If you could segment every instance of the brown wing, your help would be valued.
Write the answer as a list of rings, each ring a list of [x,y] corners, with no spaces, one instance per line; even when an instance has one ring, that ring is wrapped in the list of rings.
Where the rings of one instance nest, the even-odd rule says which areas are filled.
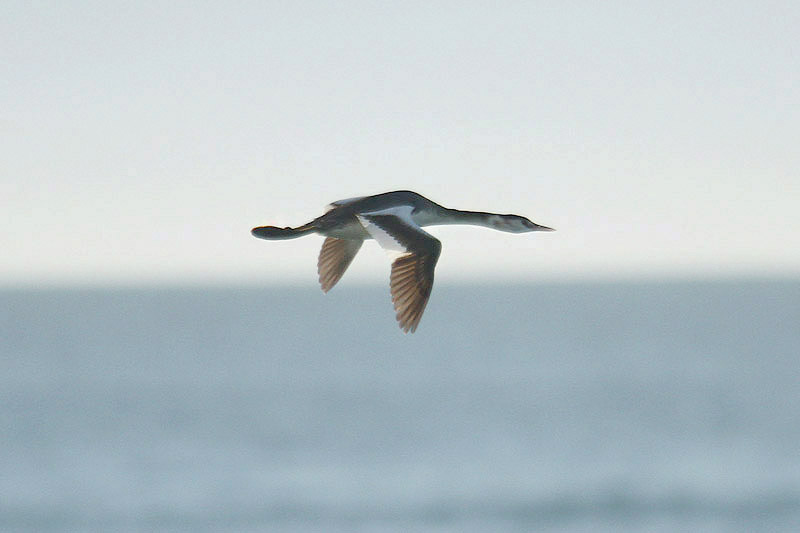
[[[364,242],[360,240],[340,239],[332,237],[327,237],[324,242],[318,260],[318,267],[319,281],[323,292],[328,292],[341,278]]]
[[[420,321],[432,291],[435,265],[438,258],[438,253],[409,253],[398,258],[393,262],[390,279],[390,288],[397,319],[400,327],[405,332],[414,332]]]
[[[436,239],[411,221],[394,215],[375,214],[361,216],[389,236],[393,249],[396,245],[405,252],[393,262],[390,278],[390,288],[397,319],[400,327],[405,332],[415,332],[430,296],[433,284],[435,267],[441,251],[441,243]],[[366,226],[367,230],[385,247],[386,240],[372,226]]]

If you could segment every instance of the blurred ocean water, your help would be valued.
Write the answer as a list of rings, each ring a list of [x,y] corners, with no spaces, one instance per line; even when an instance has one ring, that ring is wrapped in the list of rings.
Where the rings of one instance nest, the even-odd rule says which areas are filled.
[[[387,286],[357,287],[344,283],[325,296],[316,288],[195,288],[0,290],[0,531],[461,531],[800,531],[800,281],[771,281],[608,283],[488,286],[438,284],[417,334],[405,336],[395,324]]]

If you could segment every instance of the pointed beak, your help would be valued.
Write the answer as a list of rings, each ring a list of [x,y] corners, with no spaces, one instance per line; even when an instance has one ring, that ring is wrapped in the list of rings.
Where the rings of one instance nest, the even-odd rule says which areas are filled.
[[[555,229],[537,224],[534,223],[534,228],[533,226],[532,231],[556,231]]]

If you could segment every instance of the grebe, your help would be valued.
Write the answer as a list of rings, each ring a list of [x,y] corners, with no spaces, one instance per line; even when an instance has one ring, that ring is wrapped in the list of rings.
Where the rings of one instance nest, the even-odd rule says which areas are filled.
[[[253,228],[251,232],[255,237],[270,240],[292,239],[311,233],[317,233],[326,236],[318,260],[319,281],[323,292],[327,292],[339,281],[366,239],[373,239],[388,252],[398,254],[391,264],[390,289],[398,323],[403,332],[415,332],[431,293],[434,277],[434,270],[441,251],[441,242],[421,228],[422,226],[460,224],[476,225],[514,233],[554,230],[518,215],[456,210],[444,207],[412,191],[395,191],[376,195],[340,200],[329,205],[326,213],[310,222],[296,228],[267,226]]]

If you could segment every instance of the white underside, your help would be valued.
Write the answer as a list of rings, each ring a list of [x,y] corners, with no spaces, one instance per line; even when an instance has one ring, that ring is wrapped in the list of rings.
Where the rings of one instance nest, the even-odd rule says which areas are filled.
[[[389,232],[370,221],[370,215],[379,215],[396,217],[400,223],[418,232],[426,237],[432,237],[420,228],[418,218],[412,215],[413,208],[409,206],[398,206],[387,209],[376,211],[356,214],[356,221],[325,232],[326,236],[344,239],[359,240],[374,239],[393,259],[401,255],[409,253],[408,249],[403,245]]]
[[[400,246],[391,235],[374,224],[370,223],[366,217],[370,215],[382,215],[395,216],[406,225],[426,235],[429,235],[420,228],[423,226],[446,223],[438,218],[424,212],[412,213],[414,209],[410,206],[398,206],[387,209],[357,214],[358,223],[354,222],[329,230],[323,233],[327,236],[344,239],[376,239],[383,248]],[[360,198],[337,201],[331,205],[338,206]]]
[[[408,252],[407,248],[395,239],[393,235],[369,220],[369,215],[393,216],[409,227],[424,233],[419,227],[413,219],[411,214],[413,209],[411,206],[399,206],[383,210],[356,215],[361,224],[386,252],[395,257],[399,254],[401,255]]]

